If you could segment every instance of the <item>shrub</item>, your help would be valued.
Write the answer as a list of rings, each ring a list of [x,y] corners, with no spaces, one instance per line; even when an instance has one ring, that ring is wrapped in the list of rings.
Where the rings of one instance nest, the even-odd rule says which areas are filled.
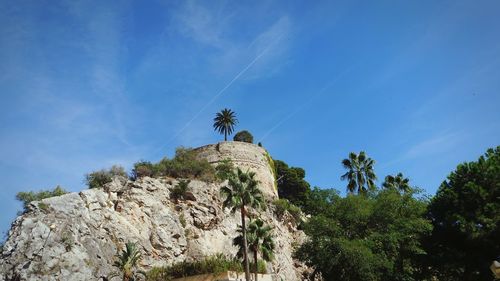
[[[85,176],[85,181],[88,187],[92,189],[93,188],[101,188],[106,184],[112,181],[113,177],[118,176],[127,177],[127,174],[122,166],[114,165],[109,169],[104,169],[97,171],[95,171]]]
[[[217,180],[218,179],[222,181],[229,179],[230,177],[233,173],[235,169],[235,167],[231,160],[229,159],[224,159],[215,167]]]
[[[295,222],[300,222],[302,213],[300,208],[296,206],[291,203],[286,199],[279,199],[274,201],[273,202],[273,203],[275,207],[275,211],[278,217],[282,217],[285,213],[286,212],[290,213],[291,216],[297,221]]]
[[[154,164],[147,161],[142,161],[135,163],[131,178],[134,180],[143,176],[156,177],[166,176],[176,178],[182,178],[199,179],[205,181],[215,181],[215,170],[206,159],[198,159],[196,151],[195,150],[188,148],[181,147],[176,149],[176,153],[173,159],[164,158],[159,162]]]
[[[26,210],[30,202],[34,201],[38,201],[47,198],[63,195],[69,192],[66,191],[66,190],[59,186],[55,186],[57,187],[52,190],[44,190],[37,192],[30,191],[28,192],[21,192],[17,193],[16,198],[18,200],[22,202],[23,202],[23,206],[25,210]]]
[[[187,191],[188,193],[190,180],[179,180],[179,181],[176,186],[171,189],[170,194],[171,199],[177,200],[181,199],[185,199],[185,198]]]
[[[217,254],[198,261],[188,262],[186,261],[175,263],[169,266],[161,267],[156,267],[150,270],[147,274],[147,280],[156,281],[162,281],[202,274],[211,274],[209,273],[217,274],[228,271],[234,271],[241,272],[244,270],[241,262],[235,259],[231,259],[222,254]],[[262,267],[259,262],[259,271],[263,266],[265,273],[265,262]]]
[[[245,142],[249,143],[253,143],[253,135],[249,132],[247,130],[243,130],[235,134],[235,135],[233,138],[234,141]]]
[[[180,147],[176,149],[175,157],[171,160],[167,158],[162,159],[157,165],[158,173],[159,176],[168,176],[176,178],[195,178],[207,181],[213,181],[215,177],[215,171],[213,167],[205,160],[201,160],[197,158],[197,153],[193,149]]]
[[[155,175],[155,165],[148,161],[140,161],[136,163],[135,163],[131,173],[131,178],[132,180],[136,180],[137,178],[146,177],[144,176],[150,177],[154,177]]]

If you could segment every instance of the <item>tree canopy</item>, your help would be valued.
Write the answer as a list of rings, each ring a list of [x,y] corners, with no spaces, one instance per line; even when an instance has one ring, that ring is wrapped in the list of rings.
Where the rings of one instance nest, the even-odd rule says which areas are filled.
[[[315,189],[311,193],[309,206],[318,206],[314,216],[302,226],[310,239],[300,247],[297,253],[297,257],[315,268],[327,280],[422,280],[420,262],[421,258],[425,253],[419,240],[432,230],[431,222],[424,218],[427,204],[424,199],[415,199],[413,192],[401,194],[395,190],[382,190],[371,196],[351,194],[344,198],[340,197],[333,191],[326,191]]]
[[[310,185],[305,179],[305,170],[299,167],[289,167],[284,161],[278,160],[273,160],[276,168],[276,173],[278,189],[278,193],[279,197],[283,199],[287,199],[295,205],[302,206],[306,200],[310,189]]]
[[[252,134],[248,131],[247,130],[243,130],[235,134],[235,135],[233,138],[234,141],[238,141],[242,142],[253,143],[253,139],[254,139]]]
[[[216,112],[216,117],[214,118],[214,122],[213,126],[215,131],[217,131],[222,134],[224,134],[224,140],[227,141],[227,135],[231,135],[234,130],[234,126],[237,124],[238,120],[237,120],[235,112],[230,109],[224,108],[224,109],[217,113]]]
[[[500,253],[500,145],[494,149],[490,149],[476,161],[460,164],[440,186],[435,197],[431,201],[428,214],[434,226],[434,231],[428,241],[429,260],[435,274],[439,276],[441,280],[491,280],[490,264]]]

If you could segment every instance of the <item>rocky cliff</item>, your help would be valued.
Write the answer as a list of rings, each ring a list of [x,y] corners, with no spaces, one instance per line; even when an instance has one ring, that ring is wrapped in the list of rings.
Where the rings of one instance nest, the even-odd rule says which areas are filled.
[[[240,219],[238,214],[232,214],[222,208],[222,199],[219,193],[220,187],[225,183],[207,183],[199,181],[191,181],[189,186],[192,193],[189,199],[176,202],[170,199],[170,191],[179,180],[171,178],[143,178],[133,181],[117,177],[103,189],[86,190],[31,203],[29,210],[14,221],[0,259],[0,280],[101,280],[117,269],[112,266],[118,252],[122,250],[126,242],[137,242],[141,249],[142,254],[141,267],[145,270],[158,266],[186,260],[200,259],[205,256],[220,253],[232,255],[236,254],[236,249],[232,244]],[[295,229],[292,218],[277,218],[270,202],[274,198],[268,198],[268,209],[260,213],[262,219],[273,226],[277,248],[275,260],[268,267],[278,275],[278,280],[300,280],[303,269],[301,264],[291,259],[294,246],[298,244],[304,239],[304,233]],[[275,190],[268,182],[261,187],[268,190]]]

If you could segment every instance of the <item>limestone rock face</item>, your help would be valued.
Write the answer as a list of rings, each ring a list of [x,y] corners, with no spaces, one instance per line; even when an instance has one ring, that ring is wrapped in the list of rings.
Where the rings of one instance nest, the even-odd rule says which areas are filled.
[[[145,177],[132,182],[124,179],[116,179],[104,189],[94,189],[46,199],[31,203],[29,210],[14,221],[0,257],[0,280],[102,280],[117,269],[112,266],[117,254],[123,249],[126,242],[137,242],[143,256],[140,266],[145,271],[154,266],[161,266],[175,262],[198,259],[208,255],[219,253],[234,255],[237,250],[232,244],[232,240],[237,234],[237,225],[241,224],[239,213],[232,214],[222,208],[222,199],[219,194],[220,187],[224,184],[207,183],[199,181],[191,181],[189,185],[192,200],[183,200],[176,202],[170,199],[170,190],[179,181],[171,178],[154,179]],[[292,259],[293,246],[301,243],[305,237],[302,232],[298,231],[287,222],[280,221],[274,214],[270,203],[269,208],[261,213],[261,218],[274,228],[276,247],[276,257],[270,266],[278,276],[278,280],[300,280],[304,266]]]

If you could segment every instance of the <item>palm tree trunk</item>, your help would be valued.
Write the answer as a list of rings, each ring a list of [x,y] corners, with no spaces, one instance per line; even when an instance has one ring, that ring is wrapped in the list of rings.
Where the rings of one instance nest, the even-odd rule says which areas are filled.
[[[257,249],[254,249],[254,258],[255,266],[254,264],[255,270],[255,281],[259,280],[258,279],[258,262]]]
[[[225,139],[223,140],[227,141],[227,131],[224,131],[224,135]]]
[[[242,227],[242,231],[244,250],[244,261],[245,273],[245,277],[246,281],[250,281],[250,272],[249,267],[248,252],[248,248],[246,234],[246,230],[245,215],[246,217],[245,207],[243,206],[241,206],[240,213],[241,211]]]

